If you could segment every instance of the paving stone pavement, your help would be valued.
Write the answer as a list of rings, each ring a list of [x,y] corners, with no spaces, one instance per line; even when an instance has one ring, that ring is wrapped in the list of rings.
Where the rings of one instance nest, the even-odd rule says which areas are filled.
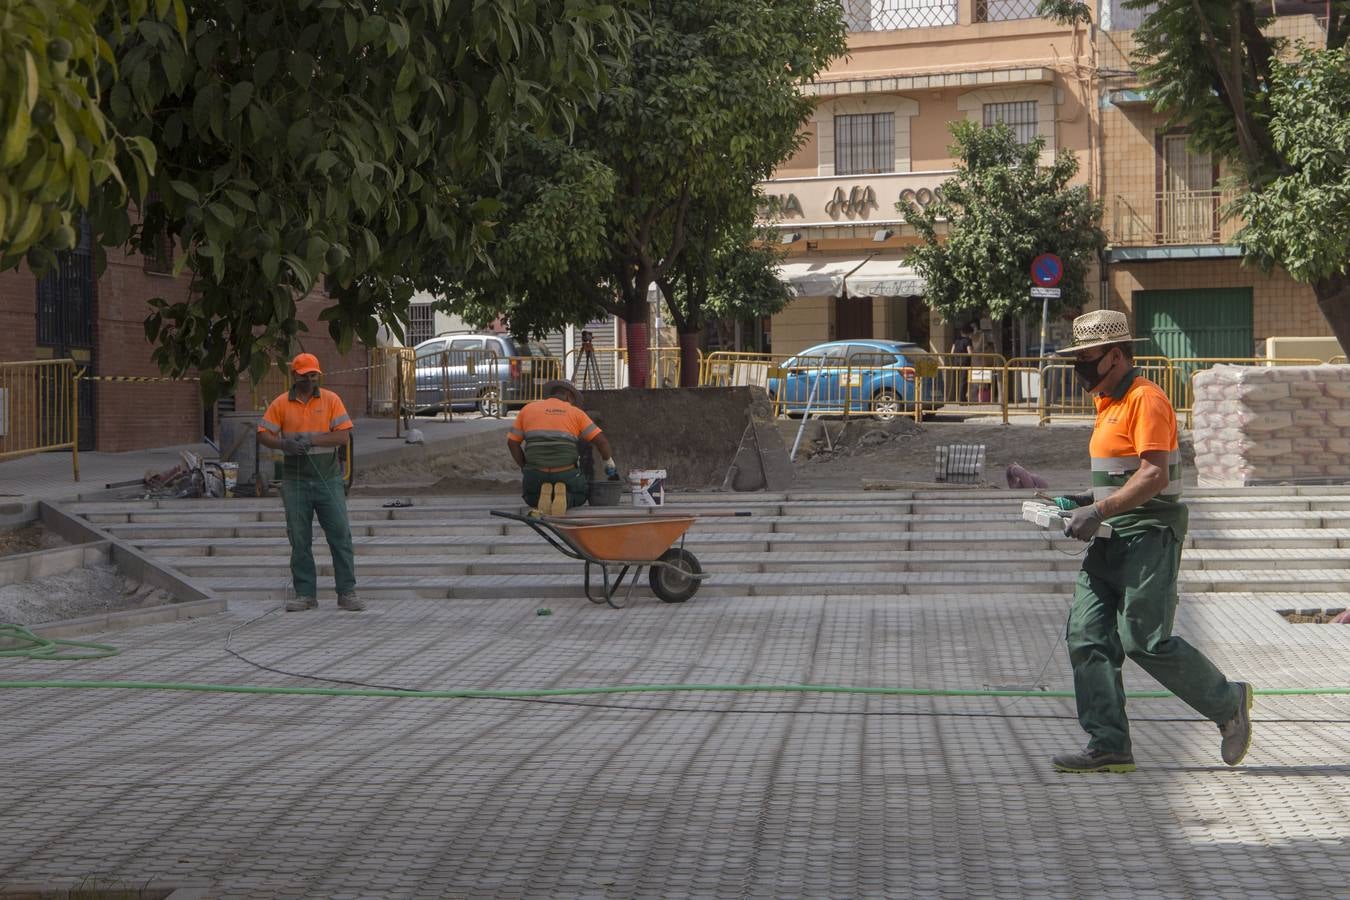
[[[0,743],[7,786],[0,818],[0,888],[87,880],[204,885],[212,897],[956,897],[1342,897],[1350,854],[1350,698],[1258,698],[1256,740],[1243,768],[1221,765],[1216,729],[1173,699],[1131,702],[1139,772],[1124,776],[1065,776],[1049,770],[1050,754],[1083,743],[1069,700],[871,696],[815,693],[658,692],[533,700],[446,700],[33,689],[0,691]],[[388,600],[369,612],[267,613],[270,602],[234,602],[229,613],[104,635],[124,652],[113,659],[75,663],[3,660],[0,679],[71,679],[330,686],[328,682],[262,670],[225,652],[226,643],[254,663],[318,678],[414,688],[523,688],[647,684],[820,684],[954,688],[1070,687],[1062,635],[1067,596],[1026,593],[1003,596],[765,596],[697,599],[679,607],[645,599],[617,612],[580,599]],[[1267,688],[1345,685],[1350,629],[1282,624],[1280,595],[1231,592],[1184,597],[1176,627],[1230,673]],[[1157,687],[1130,664],[1128,689]]]

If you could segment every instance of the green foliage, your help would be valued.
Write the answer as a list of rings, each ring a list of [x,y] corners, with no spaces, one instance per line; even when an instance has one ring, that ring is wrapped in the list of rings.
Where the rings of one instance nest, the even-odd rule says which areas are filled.
[[[109,108],[130,132],[139,128],[162,152],[144,221],[134,229],[133,242],[144,246],[166,231],[186,248],[179,262],[194,273],[192,297],[180,302],[156,301],[145,326],[163,370],[218,370],[227,382],[246,364],[256,376],[273,360],[293,352],[299,330],[295,302],[327,281],[333,301],[321,315],[341,351],[357,337],[372,344],[379,321],[402,322],[417,269],[430,253],[467,265],[486,256],[501,202],[490,190],[471,197],[462,185],[493,180],[510,138],[520,130],[564,134],[607,84],[610,52],[625,45],[629,17],[612,6],[587,0],[296,0],[229,0],[190,6],[187,43],[145,23],[117,47],[121,78],[109,90]],[[104,227],[118,228],[124,211],[108,209]]]
[[[1023,315],[1041,310],[1041,301],[1030,298],[1030,263],[1039,253],[1054,253],[1063,260],[1062,299],[1051,308],[1080,306],[1090,300],[1086,283],[1087,269],[1106,245],[1105,236],[1099,226],[1102,210],[1085,185],[1069,186],[1079,166],[1072,152],[1062,149],[1048,168],[1039,165],[1044,139],[1019,147],[1011,130],[1002,125],[986,129],[975,123],[962,121],[952,125],[958,174],[941,185],[938,198],[925,208],[902,202],[896,206],[924,240],[911,257],[928,284],[927,301],[950,322],[969,312],[987,309],[995,317]],[[945,235],[938,227],[945,220]]]
[[[1274,62],[1271,75],[1269,131],[1274,152],[1286,163],[1286,169],[1239,197],[1235,210],[1248,222],[1236,238],[1246,256],[1267,269],[1278,263],[1296,280],[1308,282],[1345,274],[1350,263],[1350,57],[1345,50],[1316,50],[1304,48],[1291,63]]]
[[[28,0],[0,4],[0,270],[14,267],[27,256],[30,268],[41,271],[51,264],[54,251],[71,249],[76,242],[81,212],[101,193],[112,203],[126,203],[128,182],[143,186],[155,168],[156,148],[140,137],[124,135],[108,122],[100,106],[99,73],[108,69],[114,56],[98,25],[118,30],[141,26],[159,28],[180,41],[185,27],[182,0],[155,3],[154,16],[148,18],[147,1],[111,4],[103,0]]]
[[[658,280],[678,280],[707,265],[715,248],[751,227],[755,208],[755,186],[799,146],[799,128],[811,112],[811,103],[799,89],[846,48],[840,7],[811,0],[655,0],[643,21],[629,61],[594,111],[580,118],[570,151],[586,161],[584,177],[566,179],[575,206],[547,204],[554,160],[525,145],[505,163],[506,181],[525,180],[533,191],[509,198],[501,217],[507,241],[519,234],[521,268],[474,266],[470,272],[453,272],[442,281],[464,283],[469,293],[450,304],[456,311],[486,318],[489,311],[504,312],[517,332],[537,332],[611,311],[633,322],[646,322],[648,287]],[[698,328],[703,311],[678,299],[673,312],[681,328]],[[629,360],[645,359],[645,353],[632,352]]]

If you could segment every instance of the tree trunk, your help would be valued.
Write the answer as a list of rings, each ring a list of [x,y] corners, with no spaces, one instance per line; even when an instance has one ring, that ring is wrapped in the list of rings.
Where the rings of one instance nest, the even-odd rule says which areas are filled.
[[[1312,286],[1320,309],[1340,344],[1344,353],[1350,353],[1350,276],[1337,274],[1315,281]]]
[[[699,386],[700,366],[700,357],[699,352],[701,340],[701,331],[680,331],[679,339],[681,367],[679,387],[695,387]]]
[[[650,363],[647,303],[630,303],[625,305],[625,322],[627,342],[628,387],[633,388],[648,388]]]

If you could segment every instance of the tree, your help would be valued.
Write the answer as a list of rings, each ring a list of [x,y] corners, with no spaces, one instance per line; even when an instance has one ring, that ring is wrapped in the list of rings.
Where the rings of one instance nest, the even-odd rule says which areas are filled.
[[[493,295],[515,330],[531,331],[548,322],[585,321],[604,311],[621,316],[627,323],[629,384],[646,385],[648,372],[648,299],[653,283],[674,278],[682,260],[708,251],[737,229],[749,227],[754,215],[754,187],[797,147],[812,104],[800,89],[846,48],[840,6],[809,0],[655,0],[644,19],[629,61],[594,111],[580,118],[572,149],[609,170],[613,184],[582,191],[586,203],[604,197],[598,242],[561,265],[556,264],[557,242],[544,242],[535,264],[511,274],[477,265],[471,272],[451,273],[444,281],[467,284],[470,298],[454,302],[458,312]],[[506,169],[533,181],[538,191],[503,212],[504,221],[537,230],[531,213],[548,193],[539,157],[528,147]],[[681,298],[700,295],[679,293],[672,312],[684,342],[695,341],[703,311],[683,308]],[[551,220],[557,223],[576,221],[572,210],[552,209]]]
[[[942,184],[934,201],[925,208],[904,201],[896,206],[923,239],[911,257],[916,268],[927,280],[927,301],[950,321],[965,313],[986,309],[995,317],[1028,315],[1040,311],[1041,301],[1030,298],[1030,263],[1040,253],[1054,253],[1063,260],[1062,296],[1051,308],[1080,306],[1090,300],[1086,280],[1088,269],[1107,242],[1100,226],[1102,203],[1092,198],[1087,185],[1069,185],[1079,168],[1073,152],[1060,149],[1050,166],[1039,165],[1044,142],[1041,137],[1019,146],[1011,129],[1001,124],[988,129],[964,120],[952,124],[957,174]],[[940,235],[939,223],[945,221],[946,232]]]
[[[1326,54],[1305,54],[1290,68],[1279,61],[1290,54],[1286,41],[1265,34],[1274,7],[1249,0],[1131,0],[1126,6],[1149,11],[1136,34],[1136,65],[1159,110],[1170,114],[1169,124],[1188,128],[1194,148],[1212,153],[1227,162],[1248,194],[1234,206],[1242,215],[1260,217],[1238,238],[1246,259],[1268,268],[1278,264],[1296,279],[1311,284],[1320,309],[1342,346],[1350,348],[1350,243],[1326,239],[1343,232],[1344,220],[1323,217],[1345,206],[1332,196],[1345,191],[1345,156],[1337,159],[1338,121],[1304,122],[1310,133],[1298,135],[1291,116],[1295,111],[1345,110],[1344,94],[1318,98],[1319,90],[1343,90],[1346,40],[1350,33],[1350,0],[1331,0],[1326,5]],[[1305,206],[1284,209],[1282,200],[1296,200]],[[1295,73],[1305,71],[1314,83],[1302,84]]]
[[[99,21],[117,31],[132,28],[147,14],[147,1],[109,4],[104,0],[27,0],[19,4],[5,3],[0,11],[0,218],[0,270],[12,268],[27,256],[30,268],[41,271],[51,265],[53,252],[71,249],[77,243],[79,218],[95,194],[106,190],[111,202],[126,204],[128,181],[144,186],[157,161],[154,145],[142,137],[124,135],[108,122],[100,106],[99,75],[112,57],[111,47],[98,30]],[[164,26],[180,36],[187,30],[182,0],[155,3],[158,16],[172,22]]]
[[[697,386],[700,337],[708,320],[726,318],[739,319],[772,314],[782,309],[792,297],[777,270],[785,255],[775,242],[778,233],[768,229],[756,229],[752,223],[753,212],[721,215],[696,209],[691,214],[691,221],[704,222],[704,230],[694,239],[668,277],[660,279],[658,283],[681,339],[681,387]]]
[[[175,265],[193,276],[190,297],[180,302],[153,301],[145,331],[161,369],[175,375],[199,369],[208,399],[246,367],[258,378],[270,362],[292,353],[300,330],[295,301],[326,283],[333,301],[321,315],[344,352],[356,336],[372,344],[379,322],[404,323],[414,272],[426,255],[437,252],[462,264],[487,255],[500,202],[489,192],[470,200],[462,185],[492,178],[516,130],[566,134],[581,109],[595,101],[629,42],[631,15],[599,0],[546,0],[482,3],[471,0],[214,0],[210,3],[171,0],[177,27],[149,17],[121,30],[110,6],[97,25],[110,50],[98,76],[103,109],[111,126],[134,145],[159,151],[153,178],[130,185],[134,208],[114,196],[92,195],[86,212],[99,243],[148,249],[168,237],[182,248]]]
[[[1237,210],[1247,223],[1236,237],[1246,257],[1267,269],[1279,263],[1297,281],[1324,285],[1336,313],[1344,315],[1350,294],[1347,264],[1350,259],[1350,57],[1344,49],[1319,51],[1305,48],[1292,63],[1272,62],[1269,131],[1273,151],[1289,162],[1291,167],[1238,198]],[[1343,335],[1337,332],[1343,346],[1350,346]]]

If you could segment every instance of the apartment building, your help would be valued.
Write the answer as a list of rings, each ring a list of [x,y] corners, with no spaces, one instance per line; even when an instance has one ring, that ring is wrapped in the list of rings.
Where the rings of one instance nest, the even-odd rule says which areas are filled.
[[[905,261],[919,239],[895,207],[902,198],[926,205],[942,182],[953,175],[950,126],[956,120],[1009,124],[1023,141],[1044,136],[1047,156],[1065,148],[1079,156],[1081,182],[1097,180],[1098,137],[1091,29],[1038,18],[1036,0],[845,0],[850,53],[807,89],[818,101],[801,149],[762,188],[776,201],[778,233],[788,252],[782,274],[797,296],[771,323],[771,346],[774,353],[789,354],[826,339],[869,338],[910,340],[945,351],[954,327],[931,312],[923,300],[925,282]]]
[[[761,187],[775,201],[776,227],[788,254],[782,272],[797,298],[771,321],[772,351],[789,355],[819,341],[868,337],[911,340],[940,351],[950,345],[954,323],[944,322],[924,305],[924,281],[905,261],[918,239],[894,206],[901,197],[923,204],[952,172],[949,126],[954,119],[1009,123],[1021,137],[1044,136],[1048,154],[1068,148],[1080,161],[1079,179],[1104,200],[1109,251],[1090,276],[1100,303],[1131,314],[1136,333],[1151,339],[1145,351],[1173,356],[1250,357],[1268,337],[1330,335],[1310,288],[1277,271],[1267,274],[1243,265],[1232,239],[1241,225],[1220,213],[1229,199],[1220,165],[1189,147],[1185,129],[1169,129],[1133,69],[1134,31],[1145,13],[1124,9],[1121,0],[1100,0],[1095,26],[1065,26],[1036,16],[1036,0],[845,0],[850,52],[807,90],[818,100],[801,150]],[[1318,45],[1326,39],[1320,5],[1297,0],[1275,0],[1272,33]],[[1002,352],[1018,351],[1017,340],[994,327],[989,336]],[[1065,338],[1067,318],[1050,322],[1051,340]]]
[[[1266,337],[1331,335],[1310,287],[1294,281],[1280,269],[1267,274],[1243,264],[1233,240],[1242,223],[1221,215],[1232,194],[1224,185],[1227,171],[1207,154],[1192,151],[1185,128],[1167,129],[1166,117],[1155,112],[1148,92],[1141,88],[1133,68],[1134,32],[1144,13],[1123,8],[1120,0],[1102,0],[1098,38],[1103,197],[1106,207],[1104,226],[1110,242],[1105,266],[1110,305],[1131,314],[1136,334],[1152,339],[1140,352],[1178,357],[1247,357],[1259,352]],[[1279,0],[1271,6],[1278,16],[1267,32],[1316,45],[1325,43],[1325,21],[1317,17],[1323,5]]]

